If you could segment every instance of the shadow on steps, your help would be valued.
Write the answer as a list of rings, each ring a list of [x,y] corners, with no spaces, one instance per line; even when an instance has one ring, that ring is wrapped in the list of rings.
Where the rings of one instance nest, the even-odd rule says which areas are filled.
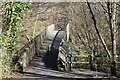
[[[51,47],[51,51],[46,53],[44,56],[43,60],[45,64],[45,66],[51,69],[57,70],[57,66],[58,52],[59,52],[58,49],[59,51],[59,46],[61,42],[62,38],[63,38],[65,33],[62,31],[58,31],[58,32],[55,37],[52,43]]]

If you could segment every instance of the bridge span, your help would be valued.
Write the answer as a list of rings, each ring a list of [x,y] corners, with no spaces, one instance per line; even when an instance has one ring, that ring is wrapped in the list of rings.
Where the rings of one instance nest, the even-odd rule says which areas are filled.
[[[57,32],[54,27],[56,26],[51,26],[44,30],[42,35],[40,35],[40,40],[36,40],[32,42],[35,42],[31,48],[26,47],[24,47],[28,49],[26,53],[26,49],[22,51],[24,52],[21,52],[22,55],[24,53],[23,57],[19,60],[17,61],[20,62],[24,69],[25,66],[25,70],[23,70],[23,78],[51,78],[49,79],[54,78],[61,78],[66,79],[71,78],[69,79],[76,78],[94,78],[100,76],[100,77],[103,76],[108,76],[110,75],[105,73],[93,71],[88,70],[86,71],[82,70],[84,71],[59,71],[58,68],[58,59],[63,58],[58,55],[63,53],[60,53],[60,49],[59,49],[63,40],[64,39],[68,37],[66,34],[67,33],[66,31],[58,30]],[[30,47],[31,43],[30,43],[29,47]],[[30,57],[32,56],[32,58],[28,58]],[[37,39],[39,39],[38,36]],[[35,48],[35,49],[32,48],[36,47]],[[41,38],[42,37],[44,38]],[[31,54],[33,55],[30,55]],[[26,61],[27,60],[29,61]]]

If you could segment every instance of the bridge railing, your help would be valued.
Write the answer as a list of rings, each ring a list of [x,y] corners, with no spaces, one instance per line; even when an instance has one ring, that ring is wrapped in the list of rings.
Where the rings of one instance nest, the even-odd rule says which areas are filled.
[[[70,60],[70,56],[68,52],[68,43],[64,40],[66,39],[62,39],[62,41],[59,47],[58,61],[60,61],[64,67],[65,70],[68,71],[69,71],[70,65],[69,64]]]
[[[66,34],[62,40],[59,47],[58,60],[58,62],[61,62],[58,64],[58,68],[60,68],[59,65],[63,65],[64,66],[64,70],[69,71],[71,70],[71,56],[69,48],[69,23],[66,27]]]
[[[47,27],[38,35],[32,40],[17,52],[16,51],[16,56],[13,57],[13,65],[18,68],[20,66],[22,66],[23,69],[21,70],[26,70],[26,68],[32,60],[35,55],[40,55],[40,49],[43,44],[44,40],[48,37],[51,32],[55,30],[55,25],[53,24]],[[15,69],[18,70],[20,69]]]
[[[85,68],[95,70],[106,70],[110,68],[110,64],[111,64],[109,61],[108,57],[106,56],[93,56],[93,57],[86,55],[88,56],[84,55],[85,56],[81,55],[72,55],[72,59],[73,58],[71,62],[72,62],[72,66],[73,64],[75,65],[71,67],[74,69],[77,68]],[[120,57],[117,57],[117,70],[120,71]],[[77,58],[77,61],[75,61],[75,58]],[[75,64],[78,64],[77,67]]]
[[[90,69],[98,71],[96,70],[100,71],[99,70],[109,71],[110,65],[110,63],[107,56],[94,56],[92,61],[91,58],[92,60],[91,56],[85,55],[86,56],[82,55],[76,55],[70,54],[71,51],[69,49],[68,43],[63,39],[60,47],[59,48],[58,61],[62,63],[61,64],[64,66],[60,66],[61,67],[63,67],[65,71],[69,71],[77,69],[84,69],[82,68],[86,69]],[[117,57],[117,75],[120,76],[120,71],[119,73],[120,69],[120,57]],[[76,60],[75,58],[77,58],[77,62]],[[92,67],[91,65],[92,63]],[[59,65],[58,67],[59,68]]]
[[[101,69],[107,69],[111,66],[108,64],[110,64],[107,59],[107,57],[98,57],[96,56],[92,57],[89,55],[81,56],[83,55],[73,55],[72,52],[72,50],[68,48],[70,48],[69,40],[70,34],[69,36],[69,31],[70,27],[69,29],[69,23],[66,27],[66,34],[62,40],[61,45],[59,47],[58,62],[60,62],[60,64],[65,68],[63,69],[67,71],[72,69],[77,68],[76,66],[80,67],[78,68],[84,68],[82,67],[87,68],[91,69],[89,68],[93,69],[93,67],[96,71],[96,69],[101,70],[99,69],[103,70]],[[119,67],[120,69],[120,59],[118,56],[117,65],[117,70],[118,70],[120,71]],[[77,62],[76,60],[77,58]]]

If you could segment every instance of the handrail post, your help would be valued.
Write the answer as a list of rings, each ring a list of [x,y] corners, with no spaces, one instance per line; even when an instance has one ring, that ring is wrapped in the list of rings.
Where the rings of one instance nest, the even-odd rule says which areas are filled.
[[[69,45],[69,69],[71,72],[72,64],[72,58],[71,60],[72,56],[72,49]]]
[[[72,71],[72,61],[71,57],[72,59],[72,54],[70,54],[69,60],[70,58],[69,65],[69,70]]]

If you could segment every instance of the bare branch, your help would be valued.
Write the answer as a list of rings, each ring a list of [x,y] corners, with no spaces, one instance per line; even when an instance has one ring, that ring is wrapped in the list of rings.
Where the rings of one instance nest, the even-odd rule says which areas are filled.
[[[94,23],[94,27],[101,41],[103,46],[109,57],[110,58],[113,56],[109,53],[111,52],[109,51],[105,42],[103,39],[103,38],[99,32],[98,28],[97,27],[97,22],[95,18],[94,14],[92,10],[89,2],[87,2],[87,4],[89,8],[92,18],[92,19]]]

